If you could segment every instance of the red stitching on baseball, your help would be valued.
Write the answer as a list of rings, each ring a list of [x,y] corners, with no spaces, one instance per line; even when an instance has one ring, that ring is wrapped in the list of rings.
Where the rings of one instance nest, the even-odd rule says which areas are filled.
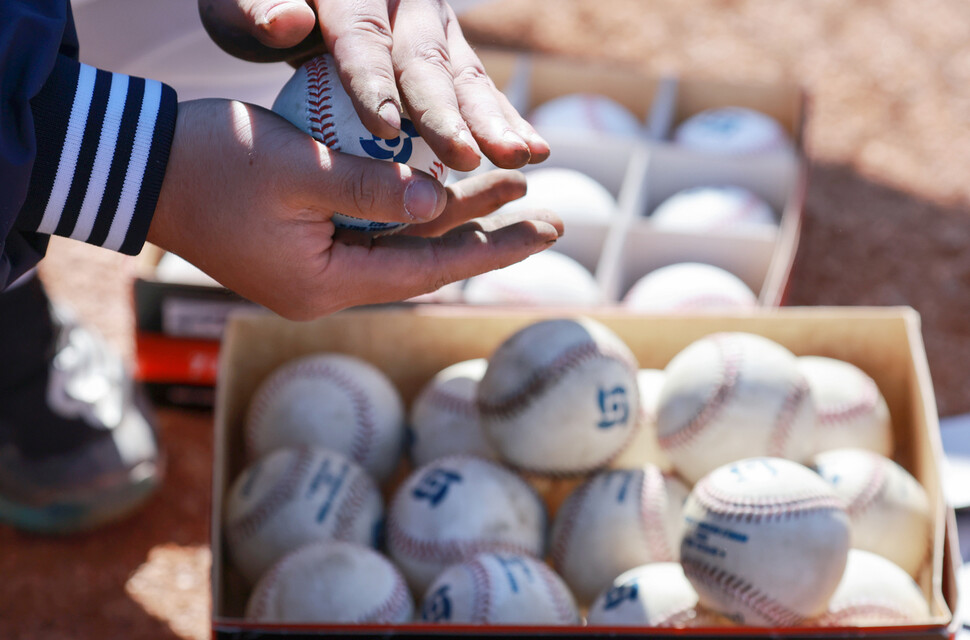
[[[758,589],[752,584],[722,569],[710,566],[693,558],[685,558],[681,560],[686,576],[707,585],[711,589],[723,593],[770,622],[773,626],[799,626],[805,621],[805,617],[789,609]]]
[[[783,402],[771,431],[768,448],[768,455],[775,457],[787,457],[785,451],[790,438],[795,417],[802,404],[810,395],[810,388],[805,380],[802,378],[793,384]]]
[[[912,621],[912,616],[892,602],[859,600],[850,602],[834,610],[830,610],[818,618],[818,625],[823,626],[843,626],[856,623],[861,616],[867,619],[877,618],[881,623],[892,624],[904,623]]]
[[[883,491],[886,483],[886,471],[882,459],[873,454],[866,452],[864,457],[869,458],[871,465],[871,471],[866,477],[866,484],[847,501],[846,509],[850,518],[854,518],[874,504],[877,498]]]
[[[345,391],[353,406],[357,427],[353,433],[353,441],[348,457],[362,466],[372,450],[376,429],[367,392],[351,378],[337,368],[317,361],[310,361],[291,365],[274,373],[260,389],[252,401],[245,436],[248,452],[256,452],[257,428],[261,423],[270,400],[278,390],[291,380],[302,377],[317,377],[331,381]]]
[[[407,611],[410,601],[410,594],[399,571],[388,562],[388,566],[391,568],[394,579],[392,590],[385,601],[370,611],[358,616],[355,622],[360,623],[383,623],[406,622],[402,619]]]
[[[740,372],[742,353],[735,340],[731,340],[724,334],[714,334],[710,339],[720,353],[722,362],[720,382],[709,398],[686,423],[667,434],[659,434],[658,438],[662,449],[673,449],[686,445],[700,432],[715,420],[736,388]]]
[[[651,623],[651,626],[662,627],[684,627],[691,623],[697,618],[696,613],[696,608],[693,606],[688,606],[666,612]]]
[[[471,623],[485,624],[490,622],[491,598],[490,585],[491,581],[488,571],[479,559],[475,558],[464,563],[463,566],[470,575],[473,589]]]
[[[845,505],[843,500],[832,494],[809,492],[799,496],[774,498],[769,496],[747,497],[732,495],[715,487],[708,476],[694,486],[693,494],[696,500],[707,510],[722,518],[733,521],[754,522],[787,520],[819,511],[833,510],[844,511]]]
[[[822,407],[818,407],[816,412],[817,422],[820,427],[831,427],[836,426],[841,422],[851,421],[861,416],[871,413],[878,403],[879,391],[872,379],[864,378],[863,383],[864,387],[854,402],[848,402]]]
[[[334,523],[333,537],[342,540],[350,540],[350,532],[369,492],[368,489],[372,488],[372,482],[366,474],[358,470],[346,490],[343,498],[334,515]]]
[[[311,135],[325,144],[333,150],[340,151],[340,145],[335,136],[325,137],[325,130],[329,128],[320,124],[332,121],[330,77],[331,72],[326,56],[321,55],[311,60],[305,65],[307,76],[307,92],[309,97],[306,102],[308,113],[307,118],[311,126]]]
[[[296,459],[286,470],[269,492],[260,499],[248,514],[232,522],[227,523],[226,530],[226,535],[235,544],[255,534],[266,520],[274,515],[289,502],[293,499],[299,485],[309,471],[314,456],[310,450],[301,448],[296,455]]]
[[[651,465],[639,470],[640,480],[640,520],[646,546],[651,555],[651,561],[655,562],[664,561],[676,561],[667,539],[667,532],[665,522],[665,512],[667,497],[665,486],[667,479],[658,467]]]
[[[467,397],[446,390],[440,386],[436,386],[429,389],[424,398],[425,402],[433,406],[435,406],[462,417],[471,419],[478,418],[478,409],[474,395]]]
[[[509,541],[493,540],[420,540],[403,531],[392,513],[387,519],[388,547],[394,547],[407,557],[428,562],[441,563],[453,563],[470,558],[480,553],[499,552],[537,556],[540,550]]]
[[[580,365],[592,360],[601,359],[618,361],[627,367],[635,378],[638,367],[631,359],[629,355],[608,345],[600,345],[592,340],[569,348],[550,364],[534,373],[519,390],[504,397],[493,400],[479,398],[478,403],[480,413],[484,416],[499,419],[507,420],[526,410],[537,397],[545,392],[569,372]]]
[[[566,596],[562,583],[561,578],[557,575],[544,563],[540,561],[533,564],[538,570],[542,582],[560,621],[566,624],[576,623],[576,611],[572,603]]]
[[[560,507],[556,517],[562,521],[562,526],[557,530],[557,534],[553,540],[550,558],[554,566],[561,571],[563,570],[573,533],[581,511],[586,502],[586,497],[591,489],[592,479],[579,486]]]

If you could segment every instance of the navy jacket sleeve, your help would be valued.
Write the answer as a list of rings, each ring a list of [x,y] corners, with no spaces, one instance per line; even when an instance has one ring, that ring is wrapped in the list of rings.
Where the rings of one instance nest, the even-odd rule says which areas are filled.
[[[61,235],[129,254],[137,253],[145,241],[164,175],[175,126],[177,103],[175,91],[159,82],[96,69],[78,61],[78,45],[68,0],[0,0],[0,290],[33,266],[44,256],[49,235]]]

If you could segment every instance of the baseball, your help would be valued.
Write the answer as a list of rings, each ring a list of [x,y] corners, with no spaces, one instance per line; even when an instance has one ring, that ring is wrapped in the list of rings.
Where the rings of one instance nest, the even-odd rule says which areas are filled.
[[[251,399],[245,426],[245,446],[251,458],[259,457],[278,447],[316,445],[341,452],[360,465],[379,483],[388,478],[397,465],[403,448],[405,432],[403,403],[397,390],[384,373],[369,363],[357,357],[333,353],[322,353],[305,356],[283,364],[262,382]]]
[[[687,486],[673,476],[665,475],[655,465],[646,465],[639,469],[605,471],[599,473],[577,488],[561,505],[555,517],[550,540],[552,564],[565,580],[580,603],[588,604],[620,573],[650,562],[669,562],[678,560],[682,523],[682,508],[688,494]]]
[[[665,231],[692,233],[742,233],[766,229],[773,230],[777,225],[775,213],[769,204],[750,190],[735,186],[699,186],[682,190],[662,201],[647,218],[654,228]]]
[[[800,625],[823,613],[843,574],[849,547],[850,525],[842,501],[825,481],[810,469],[790,460],[763,457],[746,459],[717,468],[695,485],[684,508],[685,531],[681,546],[681,563],[702,604],[743,625],[786,627]]]
[[[448,169],[435,155],[406,114],[402,114],[400,135],[392,139],[382,139],[370,133],[361,123],[351,100],[342,85],[332,55],[324,54],[304,63],[281,89],[272,106],[272,110],[331,149],[358,156],[402,163],[431,175],[443,183],[447,179]],[[335,226],[373,233],[388,233],[404,227],[405,223],[375,222],[335,212],[332,219]]]
[[[604,186],[589,176],[579,171],[566,168],[539,168],[526,172],[527,184],[527,192],[525,196],[504,205],[496,213],[501,213],[537,209],[548,209],[558,214],[567,226],[571,223],[595,222],[609,225],[618,211],[618,204],[612,193]]]
[[[484,552],[505,552],[539,557],[543,555],[546,524],[545,508],[539,497],[527,483],[512,472],[490,461],[470,456],[450,456],[437,460],[414,471],[397,490],[388,511],[386,528],[388,552],[416,593],[423,593],[435,577],[448,566],[465,560]]]
[[[786,132],[777,120],[763,113],[751,109],[738,107],[719,107],[702,111],[686,119],[676,127],[674,134],[675,143],[685,148],[702,152],[720,154],[749,154],[789,148],[791,144]]]
[[[530,256],[519,262],[500,269],[490,271],[468,278],[464,288],[464,301],[469,304],[480,305],[552,306],[557,305],[586,307],[596,305],[602,301],[602,292],[592,273],[577,261],[562,253],[546,250]]]
[[[277,449],[246,468],[231,486],[226,498],[224,517],[224,530],[230,559],[252,585],[280,557],[304,544],[323,539],[338,539],[376,547],[383,514],[383,500],[376,485],[360,467],[341,454],[326,449],[305,447]]]
[[[588,610],[587,621],[590,626],[623,626],[676,628],[724,625],[728,621],[717,618],[713,613],[698,608],[698,595],[685,576],[681,565],[677,562],[654,562],[625,571],[614,579],[609,586],[600,593]]]
[[[410,457],[415,466],[422,466],[436,459],[453,454],[466,454],[495,460],[496,454],[482,431],[476,402],[477,388],[487,366],[487,360],[480,358],[457,363],[442,370],[426,383],[414,400],[409,414],[410,440]]]
[[[875,381],[866,373],[851,363],[836,359],[816,356],[803,356],[798,359],[799,367],[805,376],[811,390],[816,410],[816,452],[845,448],[861,448],[871,450],[884,456],[891,456],[893,448],[893,436],[888,406]]]
[[[534,323],[518,331],[504,341],[492,355],[478,390],[478,402],[483,428],[503,460],[521,470],[549,474],[581,474],[603,467],[619,454],[630,441],[638,426],[639,398],[636,375],[639,368],[632,352],[614,332],[599,322],[587,318],[546,320]]]
[[[578,625],[580,620],[576,605],[565,583],[542,561],[529,556],[500,553],[483,553],[461,563],[446,568],[432,583],[424,597],[421,612],[421,620],[426,622],[445,623],[502,625]]]
[[[757,335],[738,332],[714,333],[692,343],[673,358],[665,369],[665,379],[658,404],[657,428],[660,445],[676,470],[690,483],[694,483],[714,468],[744,458],[761,455],[786,458],[807,463],[813,451],[814,410],[808,386],[797,366],[797,358],[781,344]]]
[[[629,290],[622,301],[623,306],[636,311],[657,313],[690,312],[702,310],[722,310],[729,309],[750,310],[757,306],[757,297],[741,279],[726,270],[711,265],[699,263],[678,263],[656,269],[639,279]]]
[[[624,469],[635,469],[649,463],[656,464],[666,471],[670,468],[670,463],[660,449],[656,426],[657,406],[664,379],[664,371],[657,369],[640,369],[637,374],[637,383],[640,400],[639,425],[631,441],[609,465],[611,468]]]
[[[887,626],[913,624],[927,621],[932,617],[926,597],[908,573],[882,556],[859,549],[850,549],[844,574],[823,615],[817,621],[820,626]]]
[[[528,113],[527,118],[540,134],[554,132],[576,134],[593,134],[621,136],[626,137],[642,135],[642,123],[629,109],[612,98],[600,94],[586,93],[574,93],[557,97],[541,104]]]
[[[223,287],[220,283],[191,263],[174,253],[166,252],[161,257],[155,269],[154,275],[161,282],[175,283],[211,287]]]
[[[391,624],[409,622],[413,616],[414,606],[412,598],[400,573],[387,559],[372,549],[347,542],[330,540],[304,545],[281,559],[260,579],[249,598],[245,613],[247,619],[261,622]]]
[[[820,453],[814,457],[814,468],[831,486],[836,494],[845,501],[852,526],[852,546],[878,554],[889,559],[911,575],[916,576],[930,557],[932,542],[930,501],[925,490],[913,476],[896,462],[873,452],[861,449],[840,449]]]

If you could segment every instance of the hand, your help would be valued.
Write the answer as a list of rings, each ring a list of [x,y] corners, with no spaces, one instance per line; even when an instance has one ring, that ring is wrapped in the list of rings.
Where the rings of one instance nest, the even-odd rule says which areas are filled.
[[[375,135],[388,139],[397,136],[402,105],[440,160],[456,170],[470,171],[479,165],[481,152],[500,168],[516,168],[548,158],[549,146],[498,91],[463,35],[453,10],[440,0],[199,0],[200,16],[211,37],[223,49],[240,58],[257,61],[284,60],[298,62],[325,51],[333,53],[340,76],[364,125]]]
[[[312,319],[350,306],[402,300],[435,290],[445,284],[508,265],[552,245],[562,233],[562,222],[551,212],[473,220],[526,193],[524,177],[518,172],[492,172],[445,187],[431,177],[405,165],[332,152],[269,110],[235,101],[209,99],[181,103],[168,167],[148,237],[150,241],[185,258],[237,293],[290,319]],[[380,221],[414,223],[402,234],[373,238],[352,231],[336,230],[331,220],[333,211]]]

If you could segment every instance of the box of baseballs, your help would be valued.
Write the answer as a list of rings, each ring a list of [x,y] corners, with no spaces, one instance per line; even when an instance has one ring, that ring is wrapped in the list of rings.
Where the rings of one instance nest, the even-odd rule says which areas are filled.
[[[956,547],[952,513],[945,505],[940,486],[941,445],[935,403],[916,313],[910,308],[795,308],[727,314],[644,314],[615,309],[586,314],[404,304],[395,308],[344,311],[313,322],[292,323],[269,314],[234,314],[224,335],[217,392],[211,538],[213,636],[222,640],[339,636],[621,637],[634,635],[778,638],[947,638],[954,624]]]
[[[807,175],[801,136],[807,113],[807,97],[800,86],[788,83],[738,84],[688,78],[651,76],[630,65],[547,54],[478,48],[486,70],[516,108],[549,142],[553,153],[545,162],[523,168],[529,186],[526,196],[503,207],[502,211],[547,207],[562,216],[567,231],[551,251],[420,298],[424,301],[500,306],[623,307],[660,313],[712,312],[782,305],[799,236]],[[478,171],[494,168],[485,163]]]

